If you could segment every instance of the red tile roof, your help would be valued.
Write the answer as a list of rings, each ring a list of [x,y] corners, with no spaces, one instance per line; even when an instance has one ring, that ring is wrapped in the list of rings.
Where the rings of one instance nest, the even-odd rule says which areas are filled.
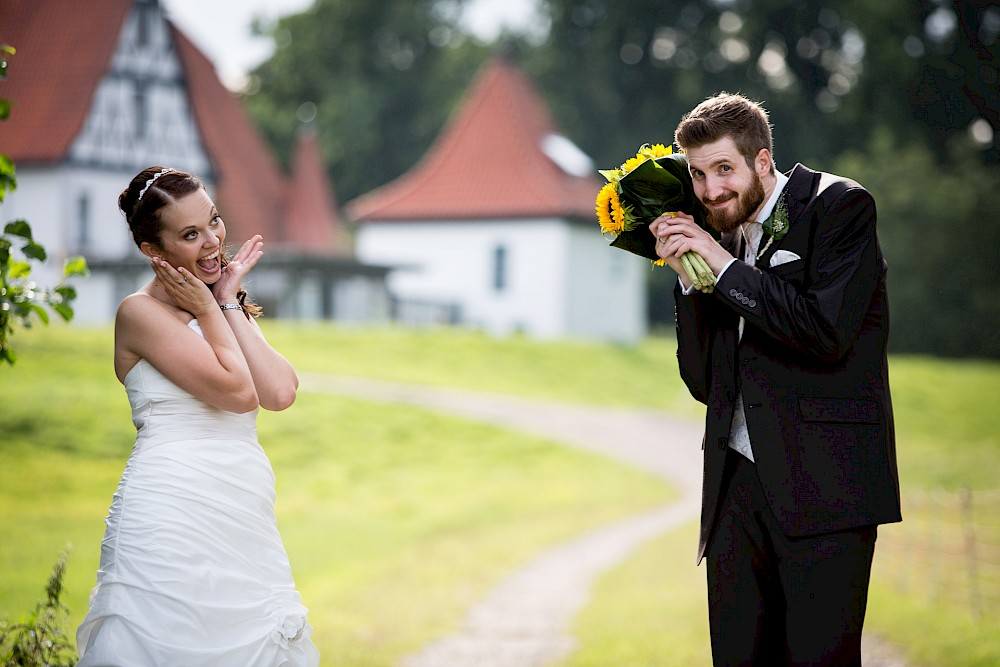
[[[0,82],[0,96],[12,101],[10,118],[0,123],[0,151],[20,163],[49,163],[61,161],[66,155],[72,142],[82,128],[98,83],[106,71],[125,18],[132,5],[132,0],[88,0],[84,2],[44,2],[36,0],[1,0],[0,5],[0,42],[14,46],[16,53],[10,60],[7,79]]]
[[[311,248],[343,255],[351,253],[350,239],[338,215],[335,198],[322,158],[315,130],[304,129],[300,132],[293,162],[284,229],[290,242],[299,247],[306,249]]]
[[[594,200],[601,183],[596,175],[583,177],[571,176],[553,162],[541,149],[542,140],[549,134],[560,134],[539,95],[525,77],[502,58],[494,58],[480,73],[458,111],[420,163],[398,179],[352,201],[347,207],[351,217],[360,222],[395,220],[435,220],[564,217],[588,219],[593,218]]]
[[[10,60],[8,80],[0,81],[0,97],[12,100],[11,116],[0,124],[0,152],[11,157],[18,165],[58,163],[66,159],[72,143],[82,129],[100,79],[106,74],[126,17],[135,0],[88,0],[82,3],[59,0],[0,0],[0,42],[14,46],[17,52]],[[279,169],[269,149],[246,112],[239,98],[222,85],[211,62],[171,23],[171,35],[182,67],[184,80],[196,125],[215,171],[215,199],[227,223],[230,238],[240,241],[260,232],[268,244],[308,250],[315,254],[331,254],[341,250],[332,235],[325,245],[318,236],[302,235],[299,228],[289,229],[283,224],[290,185]],[[296,220],[313,213],[321,217],[320,226],[337,217],[335,208],[324,212],[319,204],[323,195],[316,196],[309,211],[298,210]],[[304,172],[315,167],[319,173],[298,175],[295,180],[316,183],[327,176],[320,163],[301,167]],[[297,227],[311,224],[298,222]]]

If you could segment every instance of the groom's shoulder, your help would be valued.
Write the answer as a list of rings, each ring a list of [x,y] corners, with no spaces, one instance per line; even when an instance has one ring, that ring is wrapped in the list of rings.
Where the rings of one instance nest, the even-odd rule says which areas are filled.
[[[809,200],[819,198],[829,201],[833,201],[850,191],[868,192],[860,183],[853,179],[835,174],[811,169],[798,162],[786,175],[789,179],[788,187],[790,191],[798,193],[803,200]]]

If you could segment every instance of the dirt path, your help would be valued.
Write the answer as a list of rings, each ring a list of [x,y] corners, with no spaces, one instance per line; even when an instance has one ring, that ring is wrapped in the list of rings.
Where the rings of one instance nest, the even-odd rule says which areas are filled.
[[[548,549],[510,575],[469,611],[460,630],[403,659],[402,667],[541,667],[574,651],[575,641],[568,631],[573,618],[586,602],[593,582],[599,575],[620,563],[643,543],[697,517],[700,501],[702,424],[653,411],[615,409],[542,402],[503,395],[470,392],[419,385],[406,385],[357,378],[302,374],[302,390],[334,393],[357,398],[410,404],[537,435],[590,451],[598,452],[656,474],[680,490],[681,497],[669,505],[615,523]],[[907,667],[891,647],[866,636],[865,664],[870,667]]]

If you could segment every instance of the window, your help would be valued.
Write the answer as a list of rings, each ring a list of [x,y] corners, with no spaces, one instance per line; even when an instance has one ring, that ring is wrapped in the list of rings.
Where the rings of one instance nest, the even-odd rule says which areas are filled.
[[[504,291],[507,286],[507,252],[505,246],[497,246],[494,250],[493,275],[493,286],[496,292]]]
[[[76,226],[77,232],[76,237],[78,248],[82,250],[87,248],[91,240],[91,223],[90,198],[88,193],[82,193],[79,197],[77,203],[77,217]]]
[[[147,107],[147,94],[144,82],[136,82],[136,86],[134,94],[135,134],[136,138],[140,139],[145,136]]]
[[[149,43],[149,29],[150,15],[149,8],[142,4],[137,4],[136,9],[137,33],[136,40],[139,46],[146,47]]]

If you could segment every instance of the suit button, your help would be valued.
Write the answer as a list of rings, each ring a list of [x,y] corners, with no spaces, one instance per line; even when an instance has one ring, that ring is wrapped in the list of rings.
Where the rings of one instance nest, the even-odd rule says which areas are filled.
[[[752,299],[751,299],[748,304],[751,308],[754,308],[756,305],[756,301]]]
[[[750,299],[744,296],[741,296],[740,301],[745,305],[747,305],[750,301]]]
[[[721,449],[726,449],[728,445],[728,438],[722,437],[724,438],[719,438],[718,443],[718,447]]]
[[[739,294],[735,289],[736,288],[731,288],[729,291],[729,295],[735,297]]]

